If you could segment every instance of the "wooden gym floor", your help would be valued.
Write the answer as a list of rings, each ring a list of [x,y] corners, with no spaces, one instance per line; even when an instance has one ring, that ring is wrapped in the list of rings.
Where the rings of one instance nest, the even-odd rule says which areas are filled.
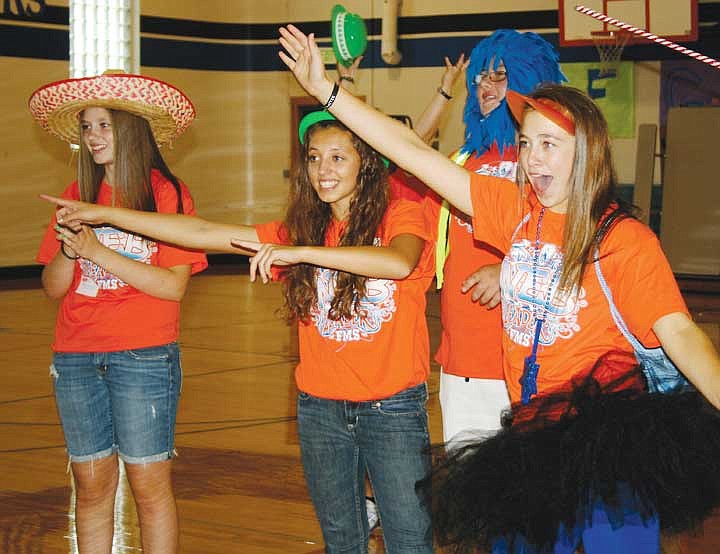
[[[194,278],[183,305],[181,344],[183,353],[184,384],[177,425],[175,483],[181,521],[181,551],[188,553],[298,554],[323,553],[322,538],[304,484],[296,434],[293,374],[297,353],[293,332],[274,313],[280,302],[279,286],[248,283],[246,266],[218,266]],[[56,307],[43,293],[36,278],[1,281],[0,294],[0,490],[0,553],[74,553],[72,492],[61,430],[54,405],[48,367]],[[712,282],[709,288],[691,282],[687,299],[694,316],[720,346],[720,290]],[[124,483],[119,490],[116,513],[116,553],[141,552],[136,518],[129,490]],[[720,552],[720,517],[707,521],[703,534],[684,538],[667,548],[667,552],[697,553]],[[438,369],[435,365],[428,385],[432,395],[428,405],[433,443],[442,440],[438,394]],[[437,343],[439,325],[438,294],[428,293],[428,318],[433,349]],[[380,531],[373,534],[371,552],[384,553]]]

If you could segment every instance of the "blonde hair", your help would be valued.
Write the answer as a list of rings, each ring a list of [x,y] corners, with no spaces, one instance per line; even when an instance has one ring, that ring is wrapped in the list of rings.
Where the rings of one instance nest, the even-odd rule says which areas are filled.
[[[563,294],[570,294],[573,290],[578,291],[587,265],[592,255],[599,223],[616,197],[617,180],[612,157],[610,138],[606,121],[598,106],[580,90],[563,85],[547,85],[537,89],[529,96],[536,99],[545,98],[551,100],[567,109],[575,125],[575,153],[570,181],[570,187],[562,247],[564,260],[558,288]],[[527,189],[527,176],[519,167],[518,178],[523,191]],[[622,210],[631,214],[632,210],[626,203],[621,203]]]

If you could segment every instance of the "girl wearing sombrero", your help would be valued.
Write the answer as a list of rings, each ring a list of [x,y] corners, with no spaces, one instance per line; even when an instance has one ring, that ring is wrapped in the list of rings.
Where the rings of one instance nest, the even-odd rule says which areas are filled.
[[[171,246],[110,226],[83,226],[70,230],[53,219],[40,246],[37,261],[45,265],[41,279],[47,295],[61,300],[55,330],[51,374],[75,484],[77,541],[80,552],[110,552],[112,547],[114,503],[119,474],[118,457],[123,460],[137,508],[144,552],[176,552],[178,545],[178,521],[171,479],[171,460],[174,455],[174,428],[182,374],[177,340],[180,304],[191,275],[208,266],[204,254]],[[67,187],[62,196],[98,204],[131,207],[144,211],[195,214],[189,190],[170,172],[158,148],[170,143],[185,131],[196,114],[186,95],[167,83],[138,75],[114,73],[50,83],[33,92],[29,102],[30,112],[44,129],[79,148],[77,180]]]

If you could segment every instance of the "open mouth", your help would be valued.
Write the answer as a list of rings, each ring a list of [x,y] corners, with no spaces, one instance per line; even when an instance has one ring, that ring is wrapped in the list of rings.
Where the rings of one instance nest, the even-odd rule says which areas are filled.
[[[543,193],[547,191],[551,184],[553,180],[553,176],[549,175],[530,175],[530,179],[534,189],[538,193]]]

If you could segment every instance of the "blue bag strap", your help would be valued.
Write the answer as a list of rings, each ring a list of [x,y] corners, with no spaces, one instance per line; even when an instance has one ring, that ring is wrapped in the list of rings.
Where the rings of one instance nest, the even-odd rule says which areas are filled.
[[[614,302],[612,293],[605,279],[600,267],[599,247],[596,244],[594,255],[594,260],[593,264],[595,269],[596,274],[602,290],[608,302],[613,320],[620,331],[636,351],[642,351],[646,349],[629,330]]]
[[[632,347],[636,358],[640,364],[646,379],[649,391],[664,393],[687,390],[693,388],[687,379],[669,358],[661,347],[647,348],[630,332],[614,302],[611,291],[600,268],[600,261],[599,246],[602,239],[607,233],[616,219],[624,216],[620,211],[616,210],[608,215],[600,227],[596,235],[594,257],[593,263],[599,283],[608,303],[612,317],[617,327]]]
[[[617,307],[614,302],[612,293],[600,267],[600,258],[599,247],[602,241],[616,222],[625,217],[625,214],[617,208],[608,214],[601,223],[596,233],[595,242],[594,259],[593,263],[599,283],[608,303],[612,317],[617,327],[636,352],[639,351],[643,352],[647,350],[629,330]]]

